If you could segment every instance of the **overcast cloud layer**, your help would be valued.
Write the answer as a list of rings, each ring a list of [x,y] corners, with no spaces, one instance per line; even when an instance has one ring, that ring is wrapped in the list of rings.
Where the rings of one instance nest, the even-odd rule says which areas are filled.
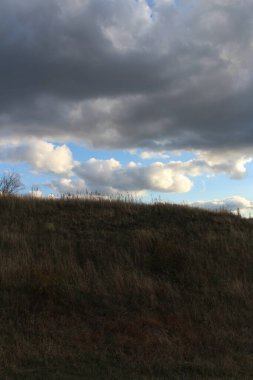
[[[0,5],[0,81],[1,85],[0,102],[0,137],[30,136],[58,141],[76,141],[96,147],[139,148],[150,150],[194,149],[207,151],[220,149],[249,151],[253,143],[252,123],[253,117],[252,99],[253,95],[252,69],[253,65],[253,0],[208,0],[182,1],[175,3],[171,0],[157,0],[151,9],[144,0],[1,0]]]

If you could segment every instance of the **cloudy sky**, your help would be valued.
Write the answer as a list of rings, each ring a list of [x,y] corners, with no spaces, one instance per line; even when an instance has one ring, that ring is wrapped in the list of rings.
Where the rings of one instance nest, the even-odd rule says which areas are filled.
[[[129,192],[146,200],[158,197],[164,201],[185,202],[210,206],[220,204],[252,210],[253,195],[253,0],[21,0],[0,0],[0,171],[13,170],[20,173],[27,193],[36,185],[44,194],[83,191],[97,191],[108,194]]]

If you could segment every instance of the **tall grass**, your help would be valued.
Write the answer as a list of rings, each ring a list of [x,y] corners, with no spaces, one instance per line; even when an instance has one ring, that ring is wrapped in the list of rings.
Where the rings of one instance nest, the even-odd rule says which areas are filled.
[[[0,378],[5,379],[214,379],[253,379],[252,321],[253,317],[253,226],[246,220],[226,212],[216,213],[184,206],[156,204],[148,205],[131,202],[98,200],[97,202],[79,199],[69,200],[20,199],[15,197],[0,197]]]

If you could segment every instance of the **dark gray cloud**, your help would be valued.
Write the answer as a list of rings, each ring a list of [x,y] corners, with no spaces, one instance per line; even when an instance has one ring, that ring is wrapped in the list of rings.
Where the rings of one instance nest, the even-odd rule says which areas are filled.
[[[182,1],[179,6],[168,0],[157,0],[152,11],[144,0],[74,0],[1,0],[0,8],[0,137],[17,136],[41,137],[53,140],[64,140],[76,141],[98,147],[161,149],[250,149],[253,144],[253,78],[252,74],[253,60],[253,1],[213,0]]]

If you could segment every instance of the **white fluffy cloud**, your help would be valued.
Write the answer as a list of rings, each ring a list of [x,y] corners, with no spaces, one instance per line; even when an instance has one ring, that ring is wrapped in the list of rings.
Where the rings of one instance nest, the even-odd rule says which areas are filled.
[[[212,174],[223,173],[234,179],[239,179],[243,177],[246,173],[246,165],[250,163],[253,159],[253,154],[251,149],[233,150],[229,150],[227,149],[222,151],[218,150],[213,150],[209,151],[199,152],[198,155],[199,160],[201,160],[206,163],[207,167],[207,173],[208,169],[214,173]]]
[[[113,159],[107,160],[98,160],[94,158],[76,166],[75,173],[81,178],[83,178],[89,187],[100,191],[100,189],[112,189],[120,191],[137,191],[148,190],[162,192],[186,192],[190,190],[192,186],[192,183],[190,179],[181,173],[178,174],[167,165],[159,162],[146,166],[141,166],[134,163],[133,162],[126,166],[122,166],[119,161]]]
[[[18,163],[25,162],[29,164],[34,170],[42,172],[51,172],[57,174],[70,174],[73,168],[75,163],[72,156],[72,153],[69,148],[65,145],[57,146],[51,143],[45,141],[37,140],[29,140],[31,141],[23,142],[25,141],[7,142],[1,146],[0,155],[0,162],[7,162]]]
[[[122,166],[120,162],[114,159],[106,160],[98,160],[94,158],[84,162],[80,162],[74,161],[71,150],[65,145],[57,146],[49,142],[33,139],[26,141],[17,139],[12,141],[3,141],[1,145],[0,156],[0,161],[5,162],[19,163],[24,162],[28,163],[32,169],[41,172],[53,173],[66,177],[57,183],[57,188],[63,190],[60,192],[69,192],[84,186],[83,179],[89,188],[97,190],[103,190],[107,192],[120,191],[142,191],[146,190],[162,192],[186,192],[190,190],[193,184],[189,177],[194,177],[206,174],[212,175],[224,173],[233,178],[240,178],[246,173],[246,167],[244,166],[252,160],[249,150],[240,153],[236,151],[226,151],[224,155],[217,151],[201,151],[197,153],[197,157],[188,161],[167,161],[167,163],[157,162],[147,165],[143,165],[131,162],[126,166]],[[164,159],[168,156],[163,152],[157,152],[144,152],[140,155],[144,159],[149,159],[159,156]],[[69,178],[74,175],[80,176],[80,183],[74,182]]]
[[[211,175],[224,174],[233,179],[241,179],[245,176],[246,172],[246,165],[253,161],[253,154],[248,151],[226,150],[222,151],[216,150],[211,150],[209,151],[198,151],[196,154],[196,158],[184,162],[179,160],[175,161],[170,161],[168,164],[173,170],[179,173],[186,174],[193,177],[203,175]]]
[[[114,159],[104,160],[98,160],[94,158],[84,162],[74,161],[71,150],[65,145],[58,146],[48,142],[36,139],[29,139],[25,142],[18,139],[14,140],[5,140],[0,143],[0,162],[4,162],[19,163],[24,162],[30,165],[32,169],[39,173],[53,173],[63,178],[61,180],[57,179],[52,182],[52,188],[62,193],[79,191],[85,187],[92,191],[96,190],[108,193],[113,193],[119,191],[139,192],[144,191],[171,192],[187,192],[191,190],[193,185],[192,178],[203,175],[214,175],[222,173],[227,175],[235,179],[240,179],[245,175],[246,169],[246,164],[252,161],[251,152],[247,150],[238,151],[228,150],[221,154],[219,150],[205,151],[199,151],[194,159],[186,161],[179,161],[155,162],[145,165],[133,161],[124,166],[119,161]],[[168,155],[164,152],[144,151],[139,155],[144,159],[153,159],[157,156],[164,160]]]
[[[208,201],[197,201],[190,204],[193,205],[191,206],[204,208],[217,210],[222,209],[226,209],[236,213],[238,209],[239,209],[241,213],[248,216],[253,210],[253,202],[245,198],[238,196],[234,196],[229,198],[221,199],[216,199]]]
[[[55,193],[62,194],[72,194],[85,193],[85,192],[87,188],[85,181],[81,179],[62,178],[58,179],[55,179],[50,183],[46,185],[51,188]]]

